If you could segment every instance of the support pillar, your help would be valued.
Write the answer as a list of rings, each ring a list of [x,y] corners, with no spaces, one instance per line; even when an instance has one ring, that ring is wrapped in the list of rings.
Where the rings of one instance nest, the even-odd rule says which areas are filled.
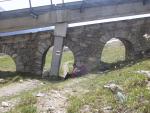
[[[55,34],[54,45],[52,56],[52,60],[50,74],[51,77],[55,77],[54,78],[59,76],[59,72],[61,59],[63,50],[63,40],[65,36],[66,38],[67,27],[68,27],[67,23],[58,23],[57,25],[56,23],[55,29],[54,36]]]

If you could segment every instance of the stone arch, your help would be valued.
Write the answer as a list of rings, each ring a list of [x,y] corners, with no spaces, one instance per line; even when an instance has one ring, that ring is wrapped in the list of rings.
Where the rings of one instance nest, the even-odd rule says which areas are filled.
[[[46,55],[50,47],[51,48],[53,46],[53,42],[51,40],[47,40],[47,41],[40,42],[38,46],[38,48],[36,52],[36,57],[37,57],[35,62],[37,62],[35,64],[37,65],[37,69],[36,67],[37,71],[40,71],[36,74],[41,75],[42,74],[45,63]]]
[[[89,72],[90,72],[90,71],[95,69],[99,63],[97,59],[98,59],[96,54],[97,54],[98,51],[97,46],[94,45],[96,44],[90,41],[87,42],[85,39],[86,38],[78,38],[69,36],[67,41],[66,41],[65,45],[69,47],[72,52],[74,56],[74,64],[75,62],[78,66],[83,65],[86,67]]]
[[[129,38],[115,37],[113,37],[121,41],[123,44],[125,48],[125,60],[132,60],[136,57],[135,54],[136,56],[135,48],[137,48],[137,44],[135,43],[134,42],[131,38],[131,41]],[[100,53],[100,57],[101,57],[103,49],[105,45],[108,41],[112,39],[110,36],[110,38],[106,37],[108,38],[105,37],[103,37],[99,40],[101,41]]]
[[[44,68],[46,64],[46,57],[47,57],[49,50],[51,51],[51,54],[50,54],[52,59],[52,52],[54,51],[52,49],[53,49],[53,45],[48,46],[47,49],[45,49],[45,51],[43,52],[43,54],[42,54],[42,72],[44,72],[43,74],[44,74],[43,76],[47,76],[48,73],[49,73],[50,70],[49,70],[51,65],[51,62],[50,61],[48,65],[49,66],[48,69],[45,70],[45,72],[44,72]],[[73,55],[73,59],[74,59],[74,54],[73,51],[69,47],[64,45],[64,47],[68,47],[69,51],[71,51],[72,54]],[[64,55],[64,50],[63,49],[62,58],[63,58]],[[61,64],[63,59],[61,59]],[[49,58],[50,56],[48,56]],[[51,49],[51,50],[50,49]],[[74,63],[74,62],[73,62]],[[61,65],[60,65],[61,66]],[[61,68],[60,68],[61,69]]]
[[[134,46],[129,40],[122,38],[117,38],[124,44],[125,48],[125,60],[133,60],[135,56],[134,55],[134,50],[135,52]]]

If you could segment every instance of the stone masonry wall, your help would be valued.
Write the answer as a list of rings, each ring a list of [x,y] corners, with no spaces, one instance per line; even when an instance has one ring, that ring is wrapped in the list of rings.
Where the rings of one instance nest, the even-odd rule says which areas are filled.
[[[41,33],[31,34],[21,35],[10,37],[1,38],[0,41],[0,53],[4,53],[11,56],[16,64],[16,71],[19,72],[27,73],[31,73],[39,75],[43,74],[42,73],[42,65],[43,51],[44,51],[51,46],[52,42],[52,37],[50,32],[44,32],[46,33]]]
[[[144,37],[146,33],[149,37],[150,33],[150,18],[145,18],[143,19],[139,19],[129,20],[114,22],[103,23],[91,25],[82,26],[70,28],[68,28],[67,35],[67,36],[64,40],[64,45],[69,47],[70,49],[73,53],[75,59],[74,59],[77,64],[77,65],[84,64],[87,68],[89,72],[101,66],[102,64],[100,60],[102,52],[103,49],[105,45],[110,39],[115,38],[119,39],[124,45],[126,49],[126,60],[141,58],[142,57],[146,55],[144,54],[150,54],[150,39]],[[0,37],[0,53],[4,53],[9,55],[12,57],[16,64],[16,71],[19,72],[25,72],[40,75],[42,74],[44,64],[46,55],[49,48],[53,46],[54,37],[53,35],[53,31],[46,31],[44,32],[30,33],[28,34],[12,36],[4,37]]]
[[[100,66],[101,64],[100,60],[102,52],[103,49],[106,43],[113,38],[116,38],[120,40],[124,45],[126,49],[126,60],[135,59],[142,57],[143,55],[142,56],[143,51],[149,50],[150,48],[150,39],[148,40],[142,36],[145,34],[150,34],[150,18],[146,18],[144,19],[127,20],[123,21],[115,22],[104,23],[92,25],[82,26],[74,28],[70,28],[68,31],[68,33],[67,37],[65,41],[65,45],[67,45],[73,52],[75,56],[75,61],[81,63],[85,64],[89,71],[90,70],[95,69],[95,68]]]

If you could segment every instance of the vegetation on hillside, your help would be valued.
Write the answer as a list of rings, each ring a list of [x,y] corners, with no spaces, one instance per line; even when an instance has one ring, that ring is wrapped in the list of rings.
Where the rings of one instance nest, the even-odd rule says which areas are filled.
[[[124,67],[123,69],[111,71],[106,73],[101,74],[97,74],[97,76],[87,81],[82,86],[90,90],[89,91],[89,92],[83,95],[73,96],[70,97],[70,103],[68,109],[68,113],[79,113],[80,109],[81,109],[86,105],[90,106],[91,112],[94,113],[104,113],[103,110],[105,108],[109,106],[113,107],[112,108],[111,113],[150,113],[150,91],[147,86],[147,84],[148,78],[147,78],[141,74],[137,74],[136,71],[141,70],[150,70],[150,60],[145,60],[136,64],[131,67]],[[115,95],[109,90],[103,87],[107,84],[109,83],[114,83],[122,87],[127,98],[127,99],[128,100],[123,103],[121,103],[117,100]]]
[[[117,69],[101,73],[90,74],[87,76],[93,76],[89,79],[85,80],[77,84],[79,86],[88,91],[88,92],[81,94],[83,93],[76,95],[70,95],[69,98],[69,105],[67,109],[68,113],[80,113],[80,112],[85,110],[85,106],[88,111],[88,112],[97,113],[104,113],[104,109],[109,108],[109,112],[112,113],[150,113],[150,91],[147,86],[148,81],[149,82],[147,77],[141,74],[136,73],[137,71],[142,70],[150,70],[150,60],[148,59],[144,59],[140,61],[131,66],[126,65],[126,66],[121,69]],[[63,89],[64,85],[69,83],[71,84],[73,80],[69,78],[69,80],[62,82],[58,82],[46,81],[46,85],[29,92],[19,94],[18,96],[21,97],[22,101],[11,111],[8,113],[36,113],[36,108],[35,104],[37,101],[33,93],[37,92],[42,91],[46,92],[52,89],[56,89],[61,87]],[[1,70],[0,76],[1,78],[6,79],[7,83],[0,83],[0,87],[2,87],[8,84],[10,84],[25,78],[21,75],[16,73],[6,72],[3,71],[11,71],[15,70],[15,66],[14,62],[12,62],[8,56],[1,56],[0,59],[0,72]],[[123,46],[109,45],[104,49],[102,57],[103,61],[107,61],[110,63],[112,62],[124,60],[124,48]],[[104,88],[104,84],[105,85],[109,83],[113,83],[119,85],[123,90],[124,94],[126,97],[126,101],[122,102],[118,101],[115,94],[114,94],[108,89]],[[64,52],[61,65],[66,62],[70,62],[69,66],[71,67],[74,58],[71,52],[67,51],[68,52]],[[51,56],[50,52],[48,52],[46,59],[45,69],[49,69],[50,68]],[[81,79],[81,81],[84,77],[79,78]],[[61,74],[62,72],[62,67],[61,69]],[[8,97],[11,98],[15,98],[13,97]]]

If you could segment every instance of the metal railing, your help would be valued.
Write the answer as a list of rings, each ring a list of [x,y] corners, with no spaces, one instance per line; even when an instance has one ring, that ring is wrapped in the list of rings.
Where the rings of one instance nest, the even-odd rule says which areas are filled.
[[[13,10],[26,8],[39,7],[39,6],[52,5],[63,4],[69,2],[69,0],[44,0],[40,1],[36,0],[0,0],[0,7],[4,9],[4,11]],[[83,0],[70,0],[70,2],[81,1]],[[18,2],[20,2],[19,6],[18,3]],[[7,7],[7,5],[9,6],[11,7]],[[23,2],[25,3],[22,3]]]
[[[34,6],[34,5],[33,1],[35,2],[37,0],[26,0],[22,0],[23,3],[24,1],[26,5],[23,4],[22,6],[24,7],[21,7],[21,3],[18,7],[18,3],[22,1],[18,0],[0,0],[0,1],[0,15],[2,11],[3,12],[7,11],[20,9],[29,8],[29,15],[33,17],[34,19],[38,19],[38,15],[36,11],[35,13],[34,7],[38,7],[38,6]],[[47,4],[41,5],[39,6],[51,5],[58,5],[54,3],[54,0],[46,0],[47,2]],[[82,1],[82,4],[80,10],[81,13],[84,9],[84,0],[71,0],[72,2],[75,1]],[[5,6],[8,5],[7,8],[9,5],[9,9],[6,9],[5,11],[5,7],[3,10],[3,6],[1,9],[1,6],[4,4],[1,4],[1,3],[5,3]],[[67,2],[65,0],[60,0],[59,3],[57,4],[63,4]],[[62,5],[63,7],[65,6],[63,5]],[[10,8],[11,7],[13,8]],[[60,2],[61,1],[61,3]]]

